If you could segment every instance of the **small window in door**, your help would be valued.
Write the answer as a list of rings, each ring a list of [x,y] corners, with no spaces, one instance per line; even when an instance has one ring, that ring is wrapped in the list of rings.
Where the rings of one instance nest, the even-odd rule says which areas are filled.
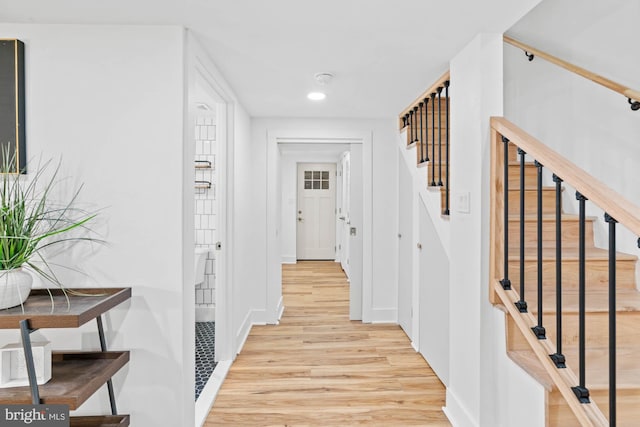
[[[318,190],[329,190],[329,171],[304,171],[304,189],[307,190],[311,189]]]

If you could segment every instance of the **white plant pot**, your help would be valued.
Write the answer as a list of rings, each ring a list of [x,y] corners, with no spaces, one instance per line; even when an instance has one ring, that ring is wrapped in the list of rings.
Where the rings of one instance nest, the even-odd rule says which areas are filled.
[[[0,270],[0,309],[9,308],[20,305],[26,300],[29,295],[32,285],[33,278],[28,272],[21,268],[9,270]]]

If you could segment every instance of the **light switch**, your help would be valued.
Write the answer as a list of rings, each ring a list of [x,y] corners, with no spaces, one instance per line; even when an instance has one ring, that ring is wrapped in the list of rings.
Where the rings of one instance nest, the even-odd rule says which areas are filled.
[[[470,192],[457,192],[455,195],[455,210],[460,213],[464,213],[469,214],[470,212]]]

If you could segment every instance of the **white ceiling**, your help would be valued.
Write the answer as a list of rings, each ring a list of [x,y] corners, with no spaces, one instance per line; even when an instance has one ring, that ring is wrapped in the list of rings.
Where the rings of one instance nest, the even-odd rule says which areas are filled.
[[[118,24],[177,24],[192,29],[252,117],[393,117],[401,111],[447,69],[449,60],[479,32],[503,32],[541,0],[327,0],[321,1],[295,0],[0,0],[0,22]],[[318,72],[332,72],[336,78],[326,89],[328,98],[320,103],[311,103],[305,95],[315,87],[313,75]]]

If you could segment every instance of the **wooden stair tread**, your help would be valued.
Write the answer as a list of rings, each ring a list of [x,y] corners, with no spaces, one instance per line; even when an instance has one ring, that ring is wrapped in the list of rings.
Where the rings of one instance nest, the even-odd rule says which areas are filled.
[[[618,313],[625,312],[640,312],[640,292],[634,289],[618,289],[616,293],[616,308]],[[608,313],[608,292],[602,289],[596,290],[591,290],[587,289],[585,299],[585,307],[587,313]],[[562,309],[563,314],[574,314],[578,312],[578,290],[574,287],[562,290]],[[556,314],[556,297],[555,290],[545,289],[543,297],[543,313]],[[537,313],[537,294],[535,286],[526,291],[526,300],[532,313]]]
[[[432,162],[434,161],[429,160],[429,161],[422,162],[418,162],[417,165],[417,167],[425,167],[430,166],[434,163],[437,165],[442,164],[443,166],[444,167],[447,163],[446,161],[442,162]],[[444,174],[444,169],[443,170],[443,176]]]
[[[585,259],[588,261],[608,261],[608,250],[602,249],[595,247],[586,247],[585,252]],[[570,247],[562,246],[562,261],[577,261],[579,252],[578,247]],[[551,261],[555,260],[555,246],[543,246],[543,261]],[[525,261],[533,261],[537,260],[537,247],[531,246],[525,246]],[[616,257],[617,261],[637,261],[637,256],[620,252],[616,252]],[[519,247],[509,247],[508,252],[510,261],[519,261]]]
[[[579,222],[579,215],[571,214],[567,214],[563,213],[561,216],[561,222]],[[537,221],[537,213],[533,213],[525,212],[524,218],[526,222],[532,221],[533,222]],[[542,220],[545,221],[556,222],[555,214],[543,213],[542,216]],[[509,221],[519,221],[521,215],[517,214],[509,214]],[[594,221],[598,218],[594,216],[586,216],[585,219],[587,221]]]
[[[507,354],[510,359],[524,370],[540,383],[547,391],[551,391],[554,386],[553,380],[544,368],[533,351],[529,349],[522,349],[520,350],[507,350]]]
[[[525,184],[525,188],[524,186],[525,191],[529,192],[536,191],[537,193],[537,185],[527,184]],[[543,186],[542,189],[543,192],[554,192],[555,194],[555,187],[545,186]],[[520,192],[520,187],[514,188],[510,186],[508,190],[510,192]],[[564,189],[561,190],[564,191]]]
[[[515,161],[511,160],[508,162],[508,166],[517,166],[519,167],[521,163],[519,161]],[[536,167],[534,162],[525,161],[525,167],[530,167],[534,168]]]
[[[617,348],[617,374],[616,381],[618,390],[623,389],[631,390],[634,389],[640,389],[640,359],[637,357],[640,352],[640,347],[625,346]],[[586,365],[587,369],[586,381],[588,389],[608,389],[609,385],[608,360],[608,348],[587,347],[586,351]],[[576,349],[566,349],[564,352],[568,360],[577,360],[578,354]],[[570,366],[577,373],[578,366]]]

